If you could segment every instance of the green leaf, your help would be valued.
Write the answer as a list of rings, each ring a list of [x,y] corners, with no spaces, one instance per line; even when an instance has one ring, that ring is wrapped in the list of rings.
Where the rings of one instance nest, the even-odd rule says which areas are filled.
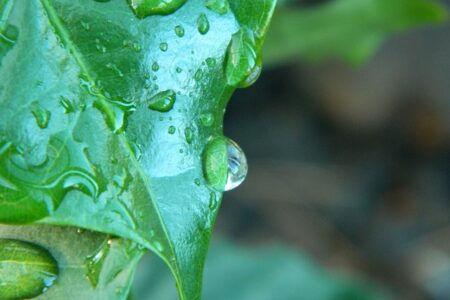
[[[222,193],[206,183],[202,168],[202,154],[209,140],[222,136],[222,122],[226,104],[236,87],[227,84],[225,68],[227,53],[232,36],[242,28],[252,31],[255,37],[254,52],[259,53],[275,3],[271,0],[244,1],[232,0],[226,13],[205,5],[204,1],[178,1],[172,14],[152,10],[153,6],[167,1],[144,1],[44,0],[22,1],[2,0],[0,6],[0,221],[7,224],[41,223],[81,227],[129,239],[154,251],[167,263],[176,278],[181,299],[195,300],[200,297],[203,265]]]
[[[17,242],[20,247],[16,246],[15,248],[23,251],[10,252],[11,249],[3,248],[4,254],[14,255],[17,261],[41,262],[38,270],[29,269],[26,277],[20,277],[22,290],[13,289],[17,292],[23,292],[23,289],[29,289],[36,288],[40,289],[34,299],[65,299],[69,300],[90,299],[126,299],[131,285],[137,264],[143,252],[136,244],[122,239],[110,239],[102,234],[78,230],[74,228],[66,228],[44,225],[20,226],[8,226],[2,225],[0,229],[0,236],[4,239]],[[57,264],[57,272],[51,271],[57,274],[56,280],[52,279],[44,291],[36,280],[49,275],[39,271],[42,267],[44,261],[46,269],[53,270],[54,266],[48,263],[52,262]],[[24,269],[17,266],[6,266],[1,263],[1,278],[9,272],[24,272]],[[2,278],[2,284],[0,288],[1,299],[22,299],[26,297],[10,298],[4,298],[2,292],[5,287],[5,282]],[[25,241],[29,251],[25,251],[21,241]],[[91,279],[95,277],[95,282]]]
[[[281,7],[276,12],[268,35],[264,53],[265,62],[269,64],[278,64],[298,57],[315,62],[332,58],[338,58],[356,64],[363,62],[372,56],[385,39],[394,34],[419,25],[442,22],[447,19],[447,12],[444,7],[431,0],[334,0],[326,4],[304,9],[300,9]]]

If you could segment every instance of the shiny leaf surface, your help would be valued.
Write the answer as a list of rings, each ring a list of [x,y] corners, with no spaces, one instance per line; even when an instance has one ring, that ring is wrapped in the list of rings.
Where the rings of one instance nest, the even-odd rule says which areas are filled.
[[[167,263],[176,278],[181,298],[191,300],[200,298],[202,270],[212,229],[222,195],[205,182],[202,166],[202,152],[211,139],[222,136],[223,113],[235,86],[227,84],[226,76],[227,50],[234,35],[243,27],[255,36],[254,53],[259,54],[274,4],[272,0],[245,1],[229,0],[229,10],[210,9],[203,1],[178,1],[165,13],[148,11],[156,1],[34,0],[2,0],[0,6],[0,221],[9,224],[42,223],[80,227],[129,239],[154,251]]]

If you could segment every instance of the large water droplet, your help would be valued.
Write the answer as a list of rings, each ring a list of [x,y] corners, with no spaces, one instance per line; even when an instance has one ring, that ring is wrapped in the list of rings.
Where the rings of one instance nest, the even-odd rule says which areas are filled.
[[[51,115],[49,111],[44,108],[36,101],[31,104],[30,109],[33,115],[36,120],[37,125],[42,129],[47,128],[49,120]]]
[[[187,0],[128,0],[134,12],[137,17],[142,18],[152,15],[167,15],[172,13],[179,9]]]
[[[176,99],[176,93],[172,90],[167,90],[159,93],[152,97],[148,102],[148,107],[153,110],[155,110],[161,112],[166,112],[170,111],[173,107],[175,103]]]
[[[239,85],[240,88],[244,88],[248,87],[252,85],[257,81],[261,74],[262,70],[262,61],[261,57],[258,57],[255,65],[251,71],[248,75]]]
[[[57,263],[50,253],[45,249],[34,244],[18,240],[4,239],[0,239],[0,299],[26,299],[33,298],[43,293],[53,285],[58,275],[58,268]]]
[[[110,250],[110,247],[113,241],[109,239],[103,241],[103,242],[94,253],[86,257],[85,261],[87,273],[86,275],[93,287],[97,287],[102,269],[103,265]]]
[[[256,47],[256,38],[254,32],[246,27],[242,27],[238,32],[233,35],[227,50],[226,67],[226,76],[228,84],[232,86],[238,87],[245,84],[245,83],[249,77],[258,77],[256,76],[250,76],[255,72],[258,62]],[[251,82],[251,79],[247,81]]]
[[[207,144],[203,154],[203,173],[208,184],[213,188],[219,191],[228,191],[233,189],[240,185],[244,181],[248,171],[247,161],[244,153],[240,147],[233,141],[224,137],[220,137],[214,139]]]
[[[228,12],[230,7],[229,4],[228,0],[206,0],[205,4],[207,8],[211,9],[211,10],[220,14],[224,14]]]
[[[197,25],[198,29],[199,32],[204,35],[205,34],[209,31],[210,27],[210,25],[208,19],[206,15],[202,13],[199,17],[197,21]]]

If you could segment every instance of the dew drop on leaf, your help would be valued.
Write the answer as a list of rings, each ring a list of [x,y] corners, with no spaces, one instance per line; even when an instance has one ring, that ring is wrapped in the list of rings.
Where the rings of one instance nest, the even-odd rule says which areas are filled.
[[[156,71],[160,70],[158,69],[160,68],[158,63],[156,62],[155,61],[152,65],[152,70],[156,72]]]
[[[258,61],[256,47],[256,38],[254,32],[246,27],[243,27],[233,35],[227,50],[226,67],[226,76],[228,84],[232,86],[238,87],[244,84],[250,76],[254,73]]]
[[[181,7],[187,0],[129,0],[129,2],[133,11],[137,17],[142,18],[153,15],[168,15],[173,13]]]
[[[167,90],[159,93],[150,98],[148,102],[148,107],[153,110],[161,112],[167,112],[171,110],[172,110],[176,100],[176,93],[172,90]]]
[[[40,105],[37,101],[36,101],[31,104],[30,109],[35,119],[38,126],[42,129],[43,129],[47,128],[49,120],[50,120],[51,113]]]
[[[215,12],[220,14],[224,14],[228,12],[230,7],[229,8],[229,4],[228,0],[206,0],[205,4],[207,8]]]
[[[216,62],[215,58],[211,57],[210,57],[206,59],[206,63],[209,68],[213,68],[216,64]]]
[[[86,271],[86,275],[93,287],[97,287],[99,280],[101,271],[106,258],[110,250],[110,247],[112,243],[112,239],[108,239],[103,242],[94,252],[86,257],[85,261]]]
[[[168,130],[168,133],[172,135],[175,134],[176,130],[176,127],[174,126],[170,126]]]
[[[262,70],[262,59],[259,57],[258,57],[255,65],[248,76],[242,81],[239,85],[240,88],[244,88],[248,87],[252,85],[257,81],[261,74]]]
[[[233,141],[224,137],[220,137],[214,139],[207,144],[203,153],[203,173],[208,184],[217,191],[228,191],[233,189],[240,185],[245,180],[248,170],[247,161],[244,153],[240,147]]]
[[[161,44],[160,42],[160,47],[159,47],[161,51],[166,52],[168,49],[168,44],[166,42],[162,42]]]
[[[187,143],[190,144],[192,143],[193,139],[193,132],[191,128],[190,127],[186,127],[185,130],[185,138]]]
[[[210,27],[209,21],[206,15],[202,13],[199,17],[197,21],[197,27],[199,32],[203,35],[207,33],[209,31]]]
[[[178,37],[183,37],[185,35],[185,31],[183,26],[179,25],[178,24],[175,28],[175,32]]]
[[[213,114],[209,113],[205,113],[200,116],[200,121],[203,126],[208,127],[212,126],[214,122],[214,118]]]
[[[212,210],[216,209],[218,204],[217,197],[215,192],[211,192],[210,194],[209,205],[208,205],[211,210]]]
[[[43,293],[53,285],[58,276],[58,266],[56,261],[48,251],[40,246],[27,242],[9,239],[0,239],[0,299],[27,299],[35,297]]]
[[[19,31],[17,27],[12,25],[6,25],[6,27],[2,30],[0,30],[0,63],[2,59],[10,49],[14,46],[17,41],[19,33]]]

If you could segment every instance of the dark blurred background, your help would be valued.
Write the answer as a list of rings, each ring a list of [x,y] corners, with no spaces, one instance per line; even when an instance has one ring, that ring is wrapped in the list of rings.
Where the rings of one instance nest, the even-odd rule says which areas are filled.
[[[424,300],[429,299],[450,300],[450,41],[450,25],[444,24],[418,28],[389,38],[369,61],[359,66],[354,66],[334,60],[314,64],[299,60],[291,60],[279,65],[267,66],[256,84],[250,88],[237,91],[229,105],[225,123],[226,135],[237,141],[247,154],[250,170],[247,179],[241,187],[225,195],[216,230],[219,234],[242,244],[253,246],[276,241],[307,253],[327,269],[348,272],[377,282],[388,288],[398,299]],[[327,1],[297,1],[299,6],[310,6]]]

